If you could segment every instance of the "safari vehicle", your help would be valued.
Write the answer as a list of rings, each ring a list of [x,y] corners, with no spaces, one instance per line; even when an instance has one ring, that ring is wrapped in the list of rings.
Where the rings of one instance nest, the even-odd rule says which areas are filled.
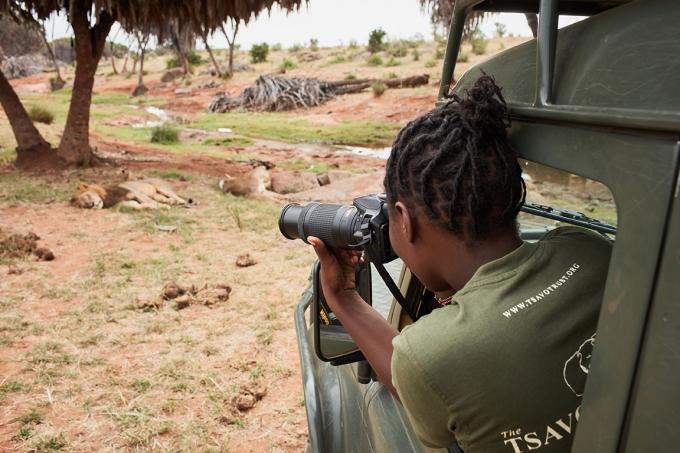
[[[597,337],[572,448],[574,452],[668,452],[680,450],[680,378],[680,181],[678,177],[680,157],[680,2],[669,0],[574,0],[568,1],[458,0],[448,42],[439,98],[444,103],[452,93],[460,93],[483,72],[494,76],[509,104],[510,135],[522,159],[603,183],[611,192],[616,203],[617,229],[607,232],[614,244],[599,321]],[[316,452],[375,452],[429,451],[416,437],[400,405],[372,375],[367,363],[341,327],[323,325],[318,310],[318,293],[312,284],[302,297],[295,314],[309,432],[309,450]],[[453,76],[466,15],[476,11],[540,13],[538,38],[509,49],[475,67],[453,85]],[[410,310],[416,319],[428,311],[432,296],[410,273],[408,269],[393,269]],[[360,292],[372,305],[391,304],[385,317],[399,329],[414,321],[387,293],[377,294],[380,277],[374,274]],[[525,208],[527,212],[595,229],[601,224],[577,213],[546,207]],[[590,16],[570,26],[558,29],[558,17],[563,14]],[[539,237],[541,231],[522,229],[526,239]],[[527,450],[508,444],[508,452]]]

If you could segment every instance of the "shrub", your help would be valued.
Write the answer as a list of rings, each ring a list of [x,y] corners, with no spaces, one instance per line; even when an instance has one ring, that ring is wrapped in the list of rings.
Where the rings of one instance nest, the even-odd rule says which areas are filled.
[[[507,28],[505,24],[496,21],[495,26],[495,30],[497,37],[502,38],[507,34]]]
[[[358,44],[356,40],[351,40],[349,43],[348,47],[350,50],[354,50],[358,48]]]
[[[412,54],[413,61],[419,61],[420,59],[420,51],[419,53],[418,49],[413,49]]]
[[[37,122],[47,124],[52,124],[54,120],[54,115],[50,111],[43,107],[39,106],[34,106],[29,110],[29,115],[33,122]]]
[[[425,65],[426,68],[432,68],[436,66],[437,65],[437,61],[435,60],[430,60],[426,62]]]
[[[167,60],[166,61],[166,69],[171,69],[180,67],[179,59],[176,57],[172,57]]]
[[[279,43],[275,43],[277,44],[272,45],[271,50],[274,51],[281,51],[282,49],[282,45]]]
[[[386,35],[385,31],[381,29],[375,29],[370,32],[369,37],[368,44],[368,48],[369,52],[373,53],[373,54],[383,50],[384,46],[383,40]]]
[[[407,56],[408,52],[408,48],[407,45],[402,42],[398,42],[400,43],[394,43],[391,48],[389,52],[389,54],[393,57],[398,57],[398,58]]]
[[[379,97],[383,95],[387,89],[386,85],[380,82],[374,82],[371,87],[374,97]]]
[[[165,124],[152,129],[151,143],[168,144],[173,144],[179,142],[179,130],[173,126]]]
[[[438,47],[435,52],[434,58],[438,60],[444,58],[444,50],[442,47]]]
[[[488,42],[485,38],[481,37],[475,37],[477,38],[473,38],[471,42],[472,46],[472,51],[477,55],[482,55],[486,53]]]
[[[165,56],[169,51],[167,47],[162,46],[158,46],[153,50],[153,54],[157,56]]]
[[[313,38],[311,39],[310,40],[309,49],[312,51],[316,51],[319,49],[318,44],[318,39]]]
[[[329,62],[331,64],[337,64],[344,63],[348,61],[348,58],[343,54],[339,54],[332,58]]]
[[[383,60],[377,55],[371,55],[367,60],[367,64],[370,66],[380,66],[383,64]]]
[[[398,66],[402,63],[401,62],[393,57],[389,57],[391,58],[386,62],[385,61],[385,66],[390,67]]]
[[[267,57],[269,52],[269,47],[267,43],[263,43],[259,44],[255,44],[251,47],[250,51],[251,61],[254,64],[263,62],[267,61]]]
[[[357,76],[355,74],[351,73],[349,74],[348,74],[343,78],[346,80],[356,80],[357,78]]]
[[[286,58],[285,58],[281,64],[280,63],[279,69],[281,73],[285,73],[286,71],[291,70],[297,68],[297,65],[292,61]]]
[[[386,75],[387,80],[388,79],[396,79],[400,76],[398,74],[394,72],[391,72]]]
[[[457,62],[466,63],[469,61],[469,54],[466,52],[460,52],[457,57]]]
[[[203,63],[204,61],[200,55],[196,51],[192,50],[185,55],[189,64],[193,66],[197,66]]]
[[[296,53],[302,50],[302,46],[301,45],[296,43],[297,44],[292,45],[288,50],[292,53]]]

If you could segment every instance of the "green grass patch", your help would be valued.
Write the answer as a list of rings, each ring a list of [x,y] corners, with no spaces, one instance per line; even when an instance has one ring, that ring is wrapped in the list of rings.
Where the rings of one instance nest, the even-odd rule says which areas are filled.
[[[55,118],[54,114],[49,110],[41,106],[35,105],[29,109],[29,115],[31,119],[34,123],[41,123],[49,125],[53,123]]]
[[[190,173],[177,169],[168,169],[166,170],[152,170],[147,172],[147,176],[157,178],[166,179],[187,181],[194,180],[195,176]]]
[[[64,185],[47,184],[25,176],[17,174],[0,174],[0,202],[11,203],[20,202],[40,204],[45,203],[51,200],[66,202],[69,199],[71,194],[68,186]]]
[[[150,141],[153,143],[163,144],[163,145],[179,143],[180,139],[179,134],[179,130],[175,127],[171,125],[165,124],[160,126],[159,126],[152,129],[151,137]]]
[[[330,125],[322,125],[314,124],[304,119],[296,119],[282,113],[269,113],[233,112],[226,114],[204,114],[191,126],[207,130],[216,130],[221,127],[227,127],[244,136],[277,140],[290,143],[318,143],[344,145],[369,146],[387,146],[392,142],[400,128],[397,124],[382,122],[353,122],[349,121]]]

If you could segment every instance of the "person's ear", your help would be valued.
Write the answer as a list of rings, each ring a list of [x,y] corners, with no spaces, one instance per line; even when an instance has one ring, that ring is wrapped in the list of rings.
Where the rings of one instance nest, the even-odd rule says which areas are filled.
[[[412,213],[406,205],[398,200],[395,205],[395,210],[397,214],[396,219],[397,223],[397,227],[401,230],[403,236],[409,243],[413,243],[415,239],[415,223],[413,218]]]

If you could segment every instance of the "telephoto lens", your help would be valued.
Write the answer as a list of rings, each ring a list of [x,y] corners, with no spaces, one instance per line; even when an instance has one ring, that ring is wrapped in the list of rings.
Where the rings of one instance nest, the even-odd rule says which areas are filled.
[[[307,237],[312,236],[318,237],[328,246],[334,248],[354,248],[362,243],[362,235],[354,235],[360,228],[360,216],[355,207],[350,205],[310,203],[306,205],[290,204],[284,207],[279,218],[279,229],[284,236],[289,239],[301,239],[307,243]]]

